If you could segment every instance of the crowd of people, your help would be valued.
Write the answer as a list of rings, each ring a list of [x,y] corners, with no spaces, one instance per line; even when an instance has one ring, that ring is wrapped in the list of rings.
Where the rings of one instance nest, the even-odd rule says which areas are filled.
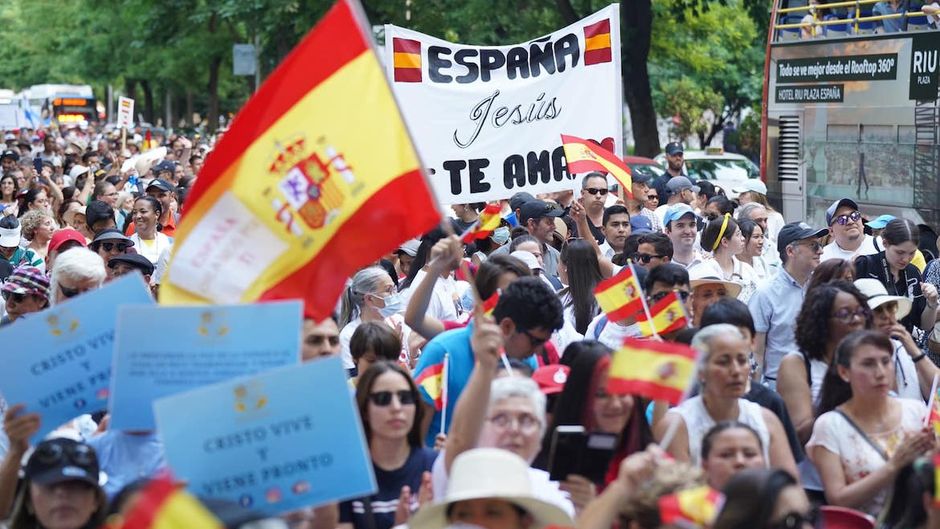
[[[522,191],[500,202],[500,226],[465,244],[461,235],[477,229],[485,204],[455,204],[440,226],[352,274],[331,318],[303,320],[302,361],[341,357],[361,420],[378,487],[375,494],[285,515],[279,522],[295,527],[385,529],[404,524],[428,529],[463,523],[490,529],[560,526],[605,529],[615,526],[654,529],[664,525],[659,499],[704,485],[724,492],[724,505],[709,526],[723,529],[808,527],[832,508],[851,508],[865,528],[878,516],[886,528],[915,528],[937,523],[933,458],[937,440],[928,425],[927,401],[939,371],[932,352],[940,350],[937,319],[940,260],[928,261],[920,250],[920,230],[909,220],[884,216],[869,220],[850,197],[835,201],[826,212],[827,227],[788,222],[769,204],[764,183],[750,179],[739,189],[723,190],[683,175],[683,146],[668,144],[666,173],[656,181],[637,173],[623,196],[614,196],[611,178],[598,172],[579,176],[580,189],[535,196]],[[140,273],[157,294],[185,198],[212,143],[178,136],[154,139],[162,156],[139,156],[140,147],[101,130],[65,128],[8,133],[0,161],[0,267],[3,325],[12,325],[125,274]],[[4,404],[0,470],[0,514],[11,529],[83,529],[96,527],[108,513],[120,513],[145,482],[168,470],[158,433],[110,431],[106,411],[65,424],[33,448],[28,442],[41,420],[15,403]],[[636,317],[611,318],[601,310],[593,291],[606,277],[634,273],[649,307],[674,292],[683,303],[689,327],[648,338],[690,344],[699,354],[695,380],[679,406],[607,391],[612,355],[629,338],[645,335]],[[561,439],[572,432],[584,434],[574,464]]]

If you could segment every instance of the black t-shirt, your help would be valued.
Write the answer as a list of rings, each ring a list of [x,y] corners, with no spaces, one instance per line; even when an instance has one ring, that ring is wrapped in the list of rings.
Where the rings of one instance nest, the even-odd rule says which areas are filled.
[[[605,237],[602,228],[595,226],[591,220],[587,218],[588,223],[591,233],[594,237],[599,245],[605,243]]]
[[[369,497],[374,519],[374,527],[366,521],[366,510],[363,498],[341,502],[339,506],[341,523],[352,523],[355,529],[390,529],[394,524],[395,513],[398,507],[398,500],[403,486],[409,486],[412,494],[416,499],[421,483],[421,478],[424,471],[430,471],[438,453],[430,448],[414,448],[403,466],[390,472],[373,465],[378,491],[375,495]],[[412,506],[412,512],[418,508],[416,501]]]
[[[920,325],[921,316],[927,304],[920,285],[922,278],[920,271],[912,264],[908,264],[906,268],[899,274],[897,283],[890,277],[889,266],[886,260],[884,251],[875,254],[860,256],[855,261],[856,279],[867,278],[873,278],[879,280],[885,287],[889,295],[896,295],[906,297],[912,301],[913,307],[909,314],[899,321],[901,322],[909,332],[913,332],[913,328]]]

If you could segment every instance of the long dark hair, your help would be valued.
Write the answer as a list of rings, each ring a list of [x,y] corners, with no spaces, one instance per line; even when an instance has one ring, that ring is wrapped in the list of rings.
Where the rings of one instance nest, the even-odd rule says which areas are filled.
[[[745,469],[734,475],[724,487],[725,502],[712,529],[764,529],[768,526],[780,493],[787,487],[797,485],[795,479],[786,471],[779,469]]]
[[[28,210],[30,205],[35,202],[36,199],[41,192],[46,192],[48,198],[48,190],[43,186],[37,186],[19,194],[18,217],[22,217]]]
[[[806,288],[807,293],[819,286],[837,280],[848,281],[844,278],[847,271],[851,273],[853,278],[855,277],[855,268],[853,263],[843,259],[834,258],[825,260],[815,268]]]
[[[889,337],[882,332],[869,330],[861,330],[850,333],[842,340],[836,349],[834,360],[824,378],[819,397],[819,404],[817,412],[817,417],[838,407],[852,398],[852,390],[850,384],[842,379],[838,373],[838,366],[849,368],[854,353],[862,345],[874,346],[893,355],[893,348]]]
[[[415,399],[415,412],[413,425],[407,436],[409,446],[413,448],[420,448],[423,443],[423,437],[421,431],[421,425],[423,420],[424,410],[420,401],[421,397],[414,381],[406,370],[395,362],[380,361],[372,365],[363,373],[359,377],[356,390],[356,400],[367,441],[371,441],[371,429],[368,419],[369,396],[376,379],[387,372],[395,372],[404,377]]]
[[[925,457],[917,460],[901,469],[896,478],[892,488],[892,492],[884,511],[881,529],[907,529],[925,526],[927,515],[922,500],[925,493],[933,497],[935,493],[935,468],[930,458]]]
[[[413,260],[408,275],[399,285],[398,291],[403,291],[411,286],[416,276],[429,261],[431,250],[438,241],[446,236],[444,232],[439,226],[421,236],[419,247]]]
[[[571,368],[563,389],[559,395],[553,409],[552,421],[543,438],[541,450],[532,466],[536,468],[547,469],[553,431],[560,425],[582,425],[589,432],[594,426],[593,405],[598,382],[602,373],[609,366],[611,349],[596,341],[586,340],[582,342],[583,347],[570,364]],[[652,434],[645,415],[646,401],[636,398],[631,415],[620,435],[618,452],[626,451],[627,455],[645,448],[652,440]]]
[[[717,249],[720,244],[719,237],[719,233],[721,236],[721,240],[730,240],[734,235],[738,229],[738,223],[728,214],[716,218],[708,221],[702,232],[701,239],[701,245],[707,251],[713,251]],[[721,227],[724,223],[727,216],[727,226],[722,234]]]
[[[16,202],[16,197],[19,191],[19,187],[16,178],[9,174],[4,174],[6,175],[0,176],[0,185],[4,181],[10,179],[13,183],[14,189],[11,197],[9,198],[14,202]],[[0,194],[0,200],[4,200],[1,192]]]
[[[590,244],[583,240],[571,240],[563,247],[560,254],[560,259],[566,266],[568,278],[568,288],[570,300],[568,304],[573,308],[576,331],[583,335],[598,309],[594,294],[594,288],[603,278],[600,269],[596,252]]]
[[[867,299],[853,284],[843,280],[835,280],[817,287],[808,292],[796,321],[795,338],[799,350],[809,359],[821,360],[825,358],[826,346],[830,336],[831,311],[836,297],[839,293],[844,293],[854,296],[862,308],[868,309]],[[872,315],[868,310],[865,327],[869,329],[872,325]]]
[[[920,240],[920,231],[916,224],[909,220],[905,219],[895,218],[887,223],[881,235],[885,245],[898,245],[908,241],[913,242],[914,246],[919,246]]]

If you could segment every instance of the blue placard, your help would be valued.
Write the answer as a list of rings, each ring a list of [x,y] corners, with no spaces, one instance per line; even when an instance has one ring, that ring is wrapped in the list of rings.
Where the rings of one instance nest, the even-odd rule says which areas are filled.
[[[189,490],[196,495],[229,500],[251,509],[274,514],[370,494],[376,492],[376,484],[359,415],[350,392],[340,357],[332,357],[296,366],[275,369],[258,375],[224,382],[157,400],[154,404],[158,432],[165,446],[167,460],[175,477],[188,483]]]
[[[26,412],[39,412],[42,426],[32,440],[38,440],[64,423],[82,414],[106,410],[107,405],[117,312],[122,304],[154,304],[153,299],[140,274],[131,274],[106,284],[101,288],[76,297],[39,313],[31,314],[0,330],[0,391],[10,405],[21,403],[26,405]]]
[[[255,374],[272,368],[299,364],[302,323],[302,304],[299,300],[248,305],[160,307],[126,306],[118,313],[110,404],[110,427],[119,430],[151,430],[155,428],[152,404],[156,399],[234,378]]]

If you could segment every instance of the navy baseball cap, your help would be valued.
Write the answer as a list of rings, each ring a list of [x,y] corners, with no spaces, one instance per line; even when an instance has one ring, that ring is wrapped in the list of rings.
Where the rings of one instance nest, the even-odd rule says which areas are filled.
[[[787,246],[795,242],[806,239],[822,237],[828,233],[828,228],[814,228],[804,222],[791,222],[782,227],[778,234],[777,248],[779,252],[783,252]]]
[[[638,214],[630,217],[630,223],[633,234],[649,233],[653,231],[650,219],[644,215]]]
[[[665,150],[666,155],[673,155],[683,153],[684,151],[682,144],[679,142],[671,142],[666,145]]]
[[[844,206],[850,207],[857,211],[860,209],[857,204],[854,200],[847,198],[843,198],[833,202],[829,207],[826,212],[826,218],[827,226],[831,226],[833,217],[838,209]]]

